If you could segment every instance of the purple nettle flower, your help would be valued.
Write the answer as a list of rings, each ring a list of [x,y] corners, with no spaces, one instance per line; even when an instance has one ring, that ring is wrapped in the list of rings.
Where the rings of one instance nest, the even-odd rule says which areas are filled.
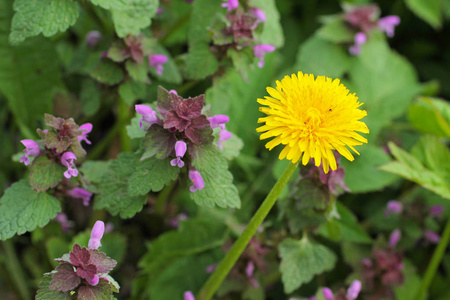
[[[390,235],[389,240],[389,244],[391,248],[395,248],[395,247],[401,238],[401,231],[399,229],[395,229]]]
[[[399,17],[395,15],[390,15],[392,16],[387,16],[379,19],[377,24],[379,29],[382,31],[384,31],[388,37],[393,37],[394,35],[394,27],[400,24],[400,19]]]
[[[169,93],[171,93],[177,95],[178,95],[176,91],[177,90],[172,90],[174,89],[170,90],[169,89]]]
[[[67,215],[63,213],[58,213],[56,217],[55,216],[54,220],[61,224],[61,228],[64,232],[68,232],[71,227],[73,227],[74,223],[73,222],[68,220]]]
[[[218,147],[221,149],[223,149],[223,145],[222,143],[226,140],[230,139],[232,137],[232,133],[224,129],[219,133],[219,139],[217,143]]]
[[[90,199],[92,195],[90,192],[82,188],[76,187],[78,188],[74,188],[71,190],[67,191],[67,195],[68,195],[74,198],[81,199],[83,200],[83,205],[85,206],[89,206]]]
[[[91,143],[87,138],[88,132],[89,134],[92,130],[93,126],[91,123],[87,123],[82,125],[78,128],[82,131],[82,134],[78,136],[78,139],[81,143],[81,141],[85,141],[87,144],[91,144]]]
[[[221,6],[228,9],[226,10],[229,12],[233,10],[238,8],[239,4],[239,1],[237,0],[227,0],[227,2],[226,3],[222,3]]]
[[[157,54],[155,55],[149,56],[149,63],[150,67],[156,67],[156,73],[159,75],[161,75],[164,69],[163,64],[165,64],[168,60],[167,56],[161,54]]]
[[[333,293],[331,289],[327,287],[323,288],[322,287],[322,292],[325,300],[333,300],[334,298],[334,297]]]
[[[103,221],[96,221],[96,222],[93,227],[88,245],[88,248],[92,250],[97,249],[102,245],[100,241],[102,237],[105,230],[105,226]]]
[[[361,290],[361,282],[358,280],[354,280],[351,284],[347,291],[347,300],[355,300],[358,296]]]
[[[66,152],[62,155],[61,160],[61,164],[66,167],[68,168],[67,171],[64,172],[64,176],[68,179],[70,179],[73,175],[73,177],[77,177],[78,175],[78,171],[75,166],[73,161],[77,159],[75,155],[71,152]]]
[[[20,157],[20,161],[22,164],[22,162],[26,165],[30,165],[30,161],[29,156],[37,156],[40,154],[40,150],[39,145],[33,140],[29,139],[20,140],[22,141],[20,142],[26,147],[23,151],[26,153]]]
[[[225,127],[225,124],[230,120],[228,116],[224,115],[216,115],[212,117],[209,117],[208,120],[209,120],[211,125],[210,125],[212,129],[219,127],[222,129],[226,128]]]
[[[388,202],[387,205],[385,212],[385,214],[386,216],[390,214],[401,214],[403,209],[402,203],[394,200],[392,200]]]
[[[184,294],[184,300],[195,300],[195,298],[191,291],[186,291]]]
[[[259,22],[264,22],[268,19],[267,18],[263,10],[256,8],[250,8],[249,11],[253,16],[257,18]]]
[[[158,8],[156,13],[159,14],[161,14],[163,11],[164,10],[160,7]]]
[[[85,41],[88,47],[92,49],[93,48],[95,47],[102,38],[102,34],[98,31],[93,30],[93,31],[88,32],[85,38]]]
[[[195,192],[204,188],[204,182],[202,177],[199,171],[195,170],[196,169],[191,169],[189,172],[189,178],[192,182],[194,184],[190,187],[190,191],[192,192]]]
[[[206,273],[210,274],[214,272],[214,271],[217,267],[217,265],[213,264],[212,265],[208,265],[205,270],[206,272]]]
[[[429,214],[432,217],[440,218],[441,217],[443,212],[444,212],[444,206],[440,205],[434,205],[430,207]]]
[[[142,130],[143,126],[143,122],[147,122],[150,126],[149,127],[154,124],[162,124],[162,120],[158,117],[157,113],[150,107],[146,105],[135,105],[135,109],[137,113],[142,115],[142,117],[139,122],[140,126],[140,130]],[[144,129],[147,130],[148,128]]]
[[[170,164],[173,166],[177,166],[180,168],[182,168],[184,166],[184,162],[180,159],[185,155],[187,149],[187,145],[184,141],[180,140],[175,143],[175,151],[177,158],[171,160]]]
[[[113,231],[114,227],[114,225],[110,222],[108,222],[105,226],[105,233],[108,233]]]
[[[253,275],[254,273],[255,267],[254,262],[250,260],[247,265],[245,269],[245,273],[251,284],[254,288],[260,287],[259,286],[259,282],[255,279]]]
[[[359,55],[361,52],[361,45],[365,44],[367,40],[367,38],[366,34],[362,32],[357,32],[359,33],[355,34],[354,40],[355,44],[349,47],[349,53],[353,55]]]
[[[435,232],[431,230],[426,230],[425,229],[424,234],[425,239],[431,243],[436,244],[440,241],[440,236]]]
[[[275,49],[276,48],[272,45],[268,44],[262,44],[258,45],[255,45],[253,48],[254,54],[256,58],[259,58],[258,67],[261,68],[264,66],[264,57],[266,53],[273,52]]]

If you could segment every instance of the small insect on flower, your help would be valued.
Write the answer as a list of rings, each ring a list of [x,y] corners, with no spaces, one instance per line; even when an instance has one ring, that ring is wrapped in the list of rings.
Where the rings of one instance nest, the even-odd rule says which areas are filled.
[[[369,133],[368,127],[360,119],[367,115],[366,111],[358,108],[361,104],[355,94],[349,94],[349,90],[337,79],[333,79],[319,75],[315,80],[314,75],[300,73],[286,76],[282,80],[276,82],[276,89],[268,87],[267,91],[271,97],[267,96],[257,102],[268,107],[260,107],[260,111],[268,116],[258,119],[258,123],[266,123],[256,130],[261,133],[260,140],[275,137],[264,146],[270,150],[280,144],[285,145],[279,156],[279,160],[286,158],[294,163],[301,159],[304,166],[313,158],[317,167],[322,163],[324,172],[328,173],[329,169],[336,170],[337,166],[335,157],[332,150],[336,150],[348,160],[353,161],[354,157],[346,147],[359,154],[353,146],[365,144],[368,140],[355,132]]]

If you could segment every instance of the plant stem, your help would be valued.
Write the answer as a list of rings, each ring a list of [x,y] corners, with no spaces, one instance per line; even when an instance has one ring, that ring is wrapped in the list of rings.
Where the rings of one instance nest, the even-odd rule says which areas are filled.
[[[16,288],[20,295],[21,299],[31,299],[31,297],[24,272],[20,264],[16,254],[11,240],[6,240],[2,242],[3,251],[5,258],[4,262],[5,266],[8,271],[9,275],[13,281]]]
[[[426,271],[423,279],[419,288],[419,290],[415,299],[417,300],[421,300],[425,299],[425,296],[428,289],[444,254],[450,239],[450,218],[448,220],[440,241],[435,250]]]
[[[130,114],[130,110],[126,103],[125,102],[122,97],[119,97],[119,113],[118,111],[119,123],[123,125],[119,128],[120,132],[121,150],[124,152],[131,152],[132,148],[131,144],[131,140],[129,136],[128,135],[125,124],[127,124],[130,120],[131,119]]]
[[[298,164],[298,163],[294,164],[289,164],[266,198],[245,229],[208,280],[203,286],[198,295],[197,300],[210,300],[230,271],[264,220],[275,203],[279,195],[290,179]]]

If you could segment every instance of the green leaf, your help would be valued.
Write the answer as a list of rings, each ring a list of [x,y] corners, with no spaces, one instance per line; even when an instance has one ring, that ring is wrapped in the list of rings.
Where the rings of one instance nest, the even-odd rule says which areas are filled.
[[[18,47],[13,47],[9,44],[8,37],[12,14],[11,1],[0,1],[0,44],[0,93],[7,99],[9,107],[18,122],[27,125],[31,128],[35,128],[37,120],[41,121],[44,113],[48,113],[52,111],[54,90],[62,87],[59,65],[56,52],[52,43],[47,39],[40,37],[28,40]]]
[[[112,296],[112,289],[109,283],[109,282],[102,278],[101,277],[99,282],[96,286],[86,285],[81,285],[78,289],[77,291],[78,299],[95,300],[111,300]]]
[[[119,90],[119,95],[124,99],[125,103],[131,106],[132,105],[138,100],[140,99],[144,99],[146,96],[147,90],[147,86],[145,83],[139,82],[134,81],[129,79],[120,85]]]
[[[150,290],[150,299],[155,300],[181,299],[185,291],[190,291],[194,292],[200,289],[203,284],[210,275],[204,270],[210,265],[217,263],[220,259],[220,256],[216,253],[220,251],[215,251],[193,256],[182,257],[176,260],[162,271],[151,285]],[[186,276],[186,270],[189,270],[189,276]]]
[[[150,191],[156,192],[161,190],[164,186],[169,184],[177,178],[180,168],[171,166],[169,157],[168,159],[161,160],[154,157],[151,157],[140,162],[137,166],[135,171],[129,179],[128,192],[130,196],[146,195]]]
[[[336,43],[353,42],[354,36],[354,32],[350,28],[344,21],[341,16],[335,17],[329,19],[322,27],[317,30],[317,35],[324,40]]]
[[[290,293],[294,291],[303,284],[309,282],[314,276],[333,269],[336,262],[336,258],[335,254],[323,245],[313,243],[304,238],[303,240],[298,241],[288,238],[279,244],[279,251],[281,259],[280,270],[285,292]]]
[[[189,51],[185,59],[184,73],[187,78],[192,79],[202,79],[214,73],[218,67],[218,62],[214,55],[210,49],[209,43],[211,40],[211,36],[208,29],[212,24],[213,20],[216,18],[216,14],[221,12],[223,9],[218,1],[200,0],[192,2],[192,14],[189,21],[188,38]]]
[[[243,142],[237,135],[233,133],[230,139],[226,140],[222,143],[223,148],[221,151],[222,156],[226,158],[227,160],[231,160],[238,156],[239,156],[241,150],[243,146]]]
[[[115,63],[111,61],[106,59],[102,59],[95,69],[93,69],[90,73],[91,76],[98,81],[109,85],[113,85],[118,83],[124,78],[124,74],[121,68]]]
[[[146,134],[146,131],[144,130],[140,130],[139,127],[140,126],[139,123],[142,116],[138,114],[136,114],[136,116],[131,119],[131,124],[126,126],[127,133],[130,138],[133,139],[140,138],[144,138]]]
[[[198,43],[191,46],[190,45],[188,54],[185,58],[185,65],[183,70],[185,77],[189,79],[202,79],[208,76],[213,74],[218,68],[219,64],[216,58],[213,53],[212,53],[208,44]]]
[[[39,192],[47,190],[54,187],[60,183],[64,178],[63,174],[66,169],[65,167],[50,159],[43,155],[39,155],[41,156],[36,157],[30,167],[30,184],[33,189]]]
[[[69,300],[71,299],[70,292],[63,292],[52,290],[49,289],[50,284],[52,279],[52,274],[54,273],[45,273],[43,276],[42,280],[39,284],[39,288],[37,292],[35,300],[46,300],[50,299],[55,300]]]
[[[103,176],[107,171],[111,162],[112,161],[86,161],[79,169],[79,171],[83,174],[84,178],[90,182],[92,182],[99,183],[101,180]]]
[[[148,72],[148,63],[146,62],[146,58],[143,63],[140,64],[131,60],[127,60],[125,63],[125,68],[126,66],[127,71],[131,78],[138,82],[144,83],[148,83],[151,81],[150,80],[147,74]]]
[[[437,138],[426,137],[423,144],[420,146],[421,150],[417,155],[420,155],[423,161],[403,150],[390,141],[389,148],[394,156],[397,160],[389,163],[379,168],[382,170],[391,173],[396,174],[415,182],[426,188],[447,199],[450,199],[450,187],[449,185],[450,175],[448,162],[450,158],[450,154],[447,148],[443,144],[442,146]],[[443,161],[445,163],[441,165]]]
[[[16,45],[29,37],[35,36],[41,33],[45,36],[48,37],[53,35],[60,31],[64,31],[75,23],[79,14],[79,8],[77,3],[72,0],[42,0],[38,1],[30,0],[14,0],[14,9],[16,12],[12,21],[11,32],[9,39],[12,45]]]
[[[159,4],[159,0],[89,0],[94,4],[111,11],[112,16],[116,32],[119,37],[123,38],[128,35],[132,35],[136,36],[140,34],[141,29],[148,27],[151,23],[151,19],[155,16]]]
[[[350,68],[350,59],[343,47],[322,39],[317,36],[313,36],[303,43],[298,53],[295,65],[295,69],[300,70],[304,73],[313,74],[316,76],[325,76],[333,78],[340,77]]]
[[[70,245],[63,239],[59,237],[53,236],[51,237],[45,241],[45,247],[47,254],[47,255],[50,260],[51,264],[54,268],[59,265],[59,263],[53,259],[62,257],[65,253],[69,252],[71,249]]]
[[[80,95],[81,104],[84,115],[85,114],[88,116],[94,115],[98,111],[100,107],[101,96],[99,91],[94,81],[89,79],[85,79],[82,84]]]
[[[353,193],[357,193],[373,191],[379,190],[391,184],[399,178],[392,175],[390,176],[379,170],[380,166],[389,162],[390,160],[389,155],[387,154],[380,148],[369,144],[361,146],[357,149],[360,153],[360,156],[355,156],[355,160],[351,162],[341,157],[340,163],[345,170],[345,183]]]
[[[250,6],[258,8],[263,10],[266,16],[267,20],[263,24],[263,30],[260,36],[258,36],[258,43],[265,43],[270,44],[278,48],[282,47],[284,44],[284,36],[282,27],[280,21],[280,14],[276,6],[276,1],[272,0],[250,0]]]
[[[146,196],[137,196],[131,197],[128,193],[128,180],[135,170],[135,166],[138,160],[132,153],[120,153],[116,159],[112,161],[107,171],[103,176],[98,187],[100,193],[96,196],[94,208],[99,209],[105,208],[113,215],[120,215],[121,218],[132,218],[137,212],[141,211],[146,201]]]
[[[152,243],[149,250],[140,261],[139,265],[147,273],[155,275],[177,258],[197,254],[221,246],[227,236],[227,231],[224,225],[213,220],[207,219],[191,219],[181,222],[179,229],[176,231],[172,231],[162,234]]]
[[[414,12],[417,16],[426,22],[434,28],[437,29],[441,28],[442,24],[442,0],[405,0],[406,4],[410,10]]]
[[[320,229],[319,227],[319,232],[326,237],[336,241],[340,240],[350,242],[366,244],[370,244],[372,240],[362,227],[361,227],[353,213],[341,203],[337,202],[336,204],[338,213],[341,217],[338,219],[331,219],[326,225],[326,229],[323,225]],[[333,230],[339,231],[339,235],[334,235],[332,231]]]
[[[32,231],[37,227],[43,227],[61,211],[60,203],[56,198],[44,192],[38,193],[32,189],[25,179],[15,183],[5,191],[5,193],[0,200],[0,239],[5,240],[16,234],[22,234],[28,231]]]
[[[446,101],[441,99],[425,97],[420,97],[409,107],[408,114],[408,118],[414,127],[420,131],[426,133],[430,133],[439,136],[450,137],[450,104]]]
[[[228,165],[226,159],[220,154],[220,150],[215,145],[203,145],[196,148],[195,157],[193,157],[192,165],[199,171],[204,181],[205,187],[202,189],[190,194],[192,199],[199,205],[210,207],[217,205],[221,207],[229,207],[240,208],[241,203],[237,189],[233,183],[233,176],[228,170]]]
[[[406,59],[390,49],[385,38],[381,33],[374,31],[366,43],[362,47],[362,54],[354,58],[354,63],[350,71],[351,82],[347,86],[352,93],[354,92],[364,104],[361,108],[367,110],[368,115],[363,120],[367,125],[370,130],[368,137],[369,142],[376,140],[379,133],[382,128],[390,125],[393,119],[397,118],[404,114],[413,98],[422,89],[417,81],[417,76],[413,67]]]

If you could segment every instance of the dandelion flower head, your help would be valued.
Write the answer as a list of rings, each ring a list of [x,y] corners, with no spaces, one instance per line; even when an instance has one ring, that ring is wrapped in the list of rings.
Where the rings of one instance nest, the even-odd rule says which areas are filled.
[[[356,132],[369,133],[368,127],[360,119],[367,115],[366,111],[358,109],[363,103],[358,102],[355,94],[349,94],[349,90],[337,79],[319,76],[315,79],[314,75],[299,73],[286,76],[281,80],[276,82],[276,89],[268,87],[267,91],[271,97],[267,96],[263,99],[257,99],[258,103],[267,107],[260,107],[260,111],[268,116],[258,119],[258,123],[266,123],[257,129],[257,132],[263,132],[260,137],[261,140],[274,137],[265,146],[270,150],[281,143],[284,147],[280,154],[279,159],[286,158],[294,163],[301,159],[304,166],[313,158],[316,166],[323,165],[324,172],[328,173],[329,169],[336,170],[337,166],[335,156],[331,150],[335,150],[352,162],[354,158],[348,148],[359,154],[353,146],[361,145],[368,140]]]

